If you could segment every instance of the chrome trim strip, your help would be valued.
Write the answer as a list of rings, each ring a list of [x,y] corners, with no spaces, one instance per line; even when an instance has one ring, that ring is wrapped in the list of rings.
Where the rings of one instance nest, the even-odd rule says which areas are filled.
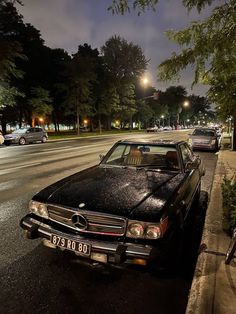
[[[57,234],[63,237],[70,238],[76,240],[80,240],[87,243],[91,245],[91,252],[101,252],[109,254],[113,254],[116,252],[118,245],[127,245],[126,254],[126,258],[133,257],[140,258],[138,257],[149,259],[152,248],[151,246],[143,245],[138,245],[130,243],[116,242],[115,243],[111,242],[106,242],[97,240],[87,239],[78,235],[69,235],[65,233],[59,231],[46,224],[40,222],[30,217],[25,217],[22,224],[30,228],[34,224],[38,224],[39,228],[38,230],[41,235],[45,236],[50,238],[52,234]]]

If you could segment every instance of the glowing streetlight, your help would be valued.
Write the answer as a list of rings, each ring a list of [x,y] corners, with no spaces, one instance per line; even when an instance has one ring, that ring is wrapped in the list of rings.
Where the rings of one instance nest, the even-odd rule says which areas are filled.
[[[189,107],[189,101],[185,101],[183,104],[183,105],[185,108]]]
[[[86,126],[88,122],[88,121],[89,120],[84,119],[86,120],[83,121]]]
[[[147,85],[149,81],[147,77],[143,77],[141,80],[141,81],[144,86],[148,86]]]
[[[41,117],[40,116],[39,120],[42,124],[44,121],[45,120]]]

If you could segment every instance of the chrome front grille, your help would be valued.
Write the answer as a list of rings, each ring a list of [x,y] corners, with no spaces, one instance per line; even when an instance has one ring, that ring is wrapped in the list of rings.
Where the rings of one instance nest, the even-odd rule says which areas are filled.
[[[48,209],[49,215],[50,220],[55,221],[72,229],[78,231],[85,233],[91,233],[108,235],[121,236],[125,234],[126,224],[126,220],[125,218],[112,215],[95,212],[79,210],[75,210],[53,205],[48,205]],[[76,227],[72,221],[72,216],[76,214],[82,215],[87,221],[87,225],[86,229],[81,230],[80,228]]]

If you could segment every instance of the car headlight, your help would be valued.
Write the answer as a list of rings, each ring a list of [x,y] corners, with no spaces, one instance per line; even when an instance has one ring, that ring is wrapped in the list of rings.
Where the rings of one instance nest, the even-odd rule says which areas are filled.
[[[142,224],[140,223],[132,223],[128,225],[127,233],[126,235],[130,237],[138,238],[143,237],[144,233],[144,228]]]
[[[155,224],[146,222],[142,222],[138,221],[128,220],[127,230],[126,232],[126,236],[132,238],[152,239],[157,239],[161,237],[163,234],[162,226],[160,222],[160,224]]]
[[[145,233],[146,234],[146,238],[151,239],[156,239],[160,238],[162,233],[161,230],[160,226],[158,225],[151,225],[147,226]]]
[[[49,218],[47,209],[47,205],[36,201],[31,200],[29,203],[29,211],[37,215],[48,219]]]

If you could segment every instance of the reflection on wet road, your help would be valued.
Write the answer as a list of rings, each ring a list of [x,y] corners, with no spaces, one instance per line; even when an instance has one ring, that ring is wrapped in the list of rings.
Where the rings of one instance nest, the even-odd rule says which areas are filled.
[[[105,154],[113,143],[121,138],[138,138],[141,134],[120,136],[66,141],[20,146],[0,147],[0,230],[1,234],[0,249],[0,280],[1,284],[0,299],[0,313],[111,313],[184,313],[191,281],[188,276],[180,276],[173,278],[157,278],[148,272],[138,270],[134,268],[120,269],[83,266],[73,254],[67,254],[46,248],[41,245],[40,240],[29,241],[25,240],[19,227],[19,220],[27,211],[27,203],[35,193],[44,187],[62,178],[95,164],[99,162],[99,154]],[[206,173],[202,185],[203,190],[210,192],[217,156],[213,153],[197,152],[203,160],[206,167]],[[177,131],[158,134],[142,134],[142,138],[157,138],[181,140],[186,140],[189,131]]]

